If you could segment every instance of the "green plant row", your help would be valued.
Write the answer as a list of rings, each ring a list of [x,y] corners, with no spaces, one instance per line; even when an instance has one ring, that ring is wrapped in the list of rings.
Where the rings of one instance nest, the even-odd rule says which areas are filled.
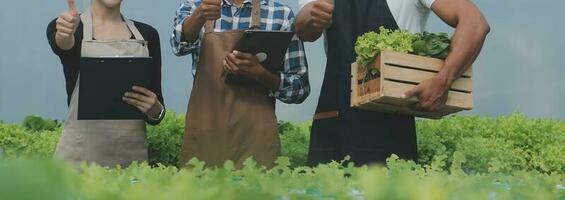
[[[519,113],[495,118],[472,116],[454,116],[439,120],[417,120],[418,149],[419,153],[417,163],[423,166],[431,164],[434,159],[445,160],[444,170],[449,169],[453,162],[454,152],[460,152],[468,160],[460,166],[467,174],[500,172],[505,173],[522,170],[546,173],[565,173],[565,159],[562,155],[565,149],[565,122],[551,119],[530,119]],[[51,158],[60,136],[61,124],[52,124],[50,120],[45,120],[49,126],[45,126],[36,117],[32,117],[33,123],[25,121],[21,125],[13,124],[0,124],[0,153],[6,158],[30,157]],[[150,159],[149,163],[154,166],[159,164],[177,166],[184,128],[184,115],[169,112],[160,126],[148,126],[148,135]],[[289,157],[293,167],[305,166],[307,157],[311,122],[307,122],[296,124],[281,122],[279,128],[283,149],[281,156]],[[31,126],[25,124],[36,124]]]
[[[438,160],[429,166],[422,167],[411,162],[403,161],[394,156],[389,159],[387,167],[376,166],[356,168],[351,165],[346,167],[336,162],[314,168],[303,167],[291,168],[288,158],[279,158],[277,167],[269,170],[255,166],[255,162],[247,159],[242,170],[235,170],[233,162],[228,162],[221,168],[214,169],[204,168],[204,163],[194,160],[189,161],[190,170],[161,165],[154,167],[147,164],[134,164],[125,169],[109,169],[96,166],[83,166],[79,169],[51,161],[16,160],[8,161],[0,161],[0,199],[33,200],[37,199],[48,200],[74,199],[95,200],[134,200],[185,199],[198,200],[202,199],[243,200],[257,199],[266,200],[301,200],[306,199],[327,200],[420,199],[446,200],[451,199],[471,200],[482,199],[496,200],[515,199],[528,199],[561,200],[565,198],[565,190],[563,186],[563,176],[556,174],[549,175],[536,172],[515,172],[511,174],[494,173],[486,175],[467,175],[462,171],[461,163],[466,162],[461,154],[457,153],[450,174],[443,171],[444,161]]]
[[[467,173],[508,172],[522,170],[533,170],[545,173],[559,172],[557,173],[565,173],[565,158],[563,154],[565,147],[565,122],[551,119],[529,119],[523,114],[517,113],[510,116],[503,116],[495,118],[472,116],[457,116],[435,121],[431,120],[418,121],[417,125],[419,160],[420,164],[430,164],[436,156],[444,157],[447,161],[448,165],[452,163],[454,152],[459,152],[466,156],[467,162],[461,166]]]

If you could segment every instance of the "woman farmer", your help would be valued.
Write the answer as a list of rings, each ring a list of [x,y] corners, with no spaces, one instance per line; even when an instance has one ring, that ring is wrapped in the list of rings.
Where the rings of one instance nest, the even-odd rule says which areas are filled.
[[[56,148],[55,157],[73,162],[77,164],[84,162],[113,167],[117,165],[127,166],[134,161],[147,161],[148,154],[146,136],[146,122],[152,125],[158,124],[162,119],[165,111],[161,89],[161,58],[159,36],[154,28],[146,24],[129,20],[121,15],[121,6],[122,0],[92,0],[91,9],[79,16],[74,0],[68,0],[69,10],[60,14],[59,18],[51,22],[47,29],[47,37],[53,51],[61,60],[66,81],[69,109],[68,117],[64,125],[62,136]],[[131,91],[125,93],[121,100],[137,108],[147,115],[146,120],[98,120],[78,121],[77,116],[80,69],[79,63],[81,57],[153,57],[153,75],[150,88],[134,86]]]
[[[254,55],[243,52],[232,51],[243,34],[243,30],[253,28],[270,31],[293,31],[294,23],[294,16],[290,8],[275,0],[186,0],[181,5],[176,15],[171,42],[175,54],[179,56],[192,54],[195,77],[194,85],[191,95],[181,156],[181,166],[193,157],[204,161],[210,166],[222,165],[226,160],[231,160],[240,167],[245,159],[253,157],[259,165],[271,167],[280,151],[280,143],[277,131],[277,119],[275,115],[275,98],[287,103],[302,103],[310,92],[305,55],[302,42],[296,37],[292,39],[284,60],[277,73],[272,73],[262,66]],[[250,78],[256,81],[256,84],[226,84],[225,79],[228,74]]]

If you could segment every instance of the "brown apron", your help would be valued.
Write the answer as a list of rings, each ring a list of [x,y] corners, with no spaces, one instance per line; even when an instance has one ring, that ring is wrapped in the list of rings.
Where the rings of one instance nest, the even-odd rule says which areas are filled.
[[[222,32],[213,32],[213,22],[207,22],[202,42],[200,58],[195,75],[195,80],[188,107],[185,132],[180,161],[182,166],[193,157],[206,162],[207,166],[221,166],[226,160],[233,160],[237,167],[241,167],[246,159],[252,157],[261,166],[272,167],[276,158],[280,153],[280,141],[277,131],[277,120],[275,114],[275,100],[268,96],[268,92],[264,86],[258,85],[225,85],[225,78],[227,73],[224,69],[223,62],[227,55],[233,50],[236,43],[243,35],[243,30],[233,30]],[[259,0],[253,0],[252,27],[260,27],[260,7]]]
[[[71,161],[73,164],[78,165],[83,162],[90,163],[95,163],[103,166],[114,167],[117,165],[128,167],[132,161],[144,161],[148,158],[145,121],[141,120],[77,120],[78,100],[80,78],[79,76],[71,98],[68,117],[65,123],[62,136],[57,146],[55,154],[55,158]],[[81,14],[81,20],[83,23],[83,36],[81,57],[148,57],[149,53],[146,42],[139,31],[130,20],[123,18],[135,39],[112,41],[102,41],[93,39],[93,27],[91,11]]]

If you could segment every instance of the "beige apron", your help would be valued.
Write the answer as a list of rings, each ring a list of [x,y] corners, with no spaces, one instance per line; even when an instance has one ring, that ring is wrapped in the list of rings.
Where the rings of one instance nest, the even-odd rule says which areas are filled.
[[[56,158],[67,160],[77,165],[83,162],[90,163],[95,163],[104,166],[114,167],[118,165],[126,167],[133,161],[146,161],[148,156],[145,121],[141,120],[77,120],[79,85],[80,76],[73,91],[71,99],[68,117],[65,123],[63,132],[55,153]],[[124,19],[128,27],[136,39],[113,41],[101,41],[93,39],[93,27],[91,11],[88,11],[81,15],[83,26],[84,37],[82,43],[81,57],[148,57],[149,53],[146,42],[139,31],[130,20]]]
[[[180,161],[181,167],[189,160],[194,157],[206,162],[207,166],[221,166],[227,160],[233,160],[237,167],[241,167],[246,158],[253,157],[260,166],[272,167],[276,158],[280,153],[280,141],[277,131],[277,120],[275,114],[275,100],[269,96],[265,87],[258,85],[251,86],[235,85],[225,85],[226,73],[223,66],[224,58],[233,50],[236,43],[243,35],[243,30],[234,30],[223,32],[212,32],[213,23],[207,22],[201,48],[200,60],[197,66],[194,85],[190,98],[187,115],[185,132]],[[260,27],[260,7],[259,0],[253,0],[252,27]]]

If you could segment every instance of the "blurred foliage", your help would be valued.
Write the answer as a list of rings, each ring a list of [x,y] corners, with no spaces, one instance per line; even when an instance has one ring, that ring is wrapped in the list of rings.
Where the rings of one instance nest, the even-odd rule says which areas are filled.
[[[462,167],[464,171],[469,173],[506,172],[522,170],[533,170],[545,173],[557,172],[565,174],[565,158],[563,154],[565,147],[565,122],[551,119],[529,119],[523,114],[517,113],[510,116],[503,116],[495,118],[472,116],[454,116],[441,120],[420,120],[417,124],[419,159],[420,164],[430,164],[434,156],[443,155],[447,157],[447,167],[452,163],[454,152],[458,151],[464,155],[467,161]]]
[[[472,116],[453,116],[440,120],[417,120],[418,145],[419,155],[416,163],[423,167],[432,165],[434,160],[444,160],[443,171],[452,168],[456,151],[467,160],[461,166],[461,170],[468,174],[483,173],[509,173],[515,171],[535,171],[548,174],[555,173],[565,173],[565,157],[561,155],[565,150],[565,122],[551,119],[530,119],[520,113],[495,118]],[[35,157],[50,158],[54,151],[62,128],[58,125],[54,126],[44,126],[8,124],[0,124],[0,147],[4,152],[4,156],[8,158],[27,157]],[[169,111],[160,126],[148,126],[149,162],[153,167],[159,164],[171,166],[177,166],[184,130],[184,115]],[[281,156],[288,157],[294,168],[306,165],[311,125],[311,121],[297,124],[285,122],[279,122],[279,130],[282,146],[282,152]],[[28,122],[22,124],[37,124]],[[30,121],[41,121],[34,119]]]
[[[157,126],[147,126],[148,131],[147,135],[149,144],[149,162],[151,165],[155,165],[159,163],[166,165],[176,166],[178,165],[179,155],[181,149],[183,134],[184,136],[185,119],[185,115],[179,115],[172,111],[168,110],[165,117],[161,123]]]
[[[288,158],[282,157],[277,160],[277,166],[270,170],[256,166],[254,160],[247,160],[241,170],[235,169],[233,162],[227,161],[222,168],[204,168],[204,163],[194,159],[189,162],[190,168],[180,170],[174,167],[161,165],[154,167],[145,163],[135,163],[125,169],[110,169],[92,165],[88,166],[84,165],[77,169],[52,161],[30,160],[0,161],[0,199],[36,200],[34,199],[51,200],[71,199],[102,200],[135,199],[140,200],[174,199],[247,200],[251,199],[296,200],[358,200],[389,199],[442,200],[455,199],[468,200],[485,199],[494,200],[517,199],[554,199],[559,200],[565,198],[565,191],[563,187],[563,175],[555,174],[549,175],[536,172],[517,171],[510,175],[500,173],[468,175],[461,171],[464,158],[457,153],[456,161],[450,174],[436,167],[445,165],[445,161],[441,159],[434,161],[432,166],[425,168],[411,161],[400,160],[394,155],[388,159],[386,167],[374,166],[356,168],[352,165],[344,166],[340,163],[335,162],[313,168],[305,167],[292,168]]]
[[[37,132],[46,130],[48,131],[52,131],[62,126],[61,125],[57,120],[44,119],[39,116],[35,115],[31,115],[29,116],[28,116],[23,120],[22,125],[24,127],[28,130]]]
[[[297,124],[294,124],[286,122],[279,122],[279,133],[281,138],[282,152],[282,156],[289,158],[291,162],[293,167],[304,166],[306,165],[307,161],[308,148],[310,139],[311,121],[301,123]]]

